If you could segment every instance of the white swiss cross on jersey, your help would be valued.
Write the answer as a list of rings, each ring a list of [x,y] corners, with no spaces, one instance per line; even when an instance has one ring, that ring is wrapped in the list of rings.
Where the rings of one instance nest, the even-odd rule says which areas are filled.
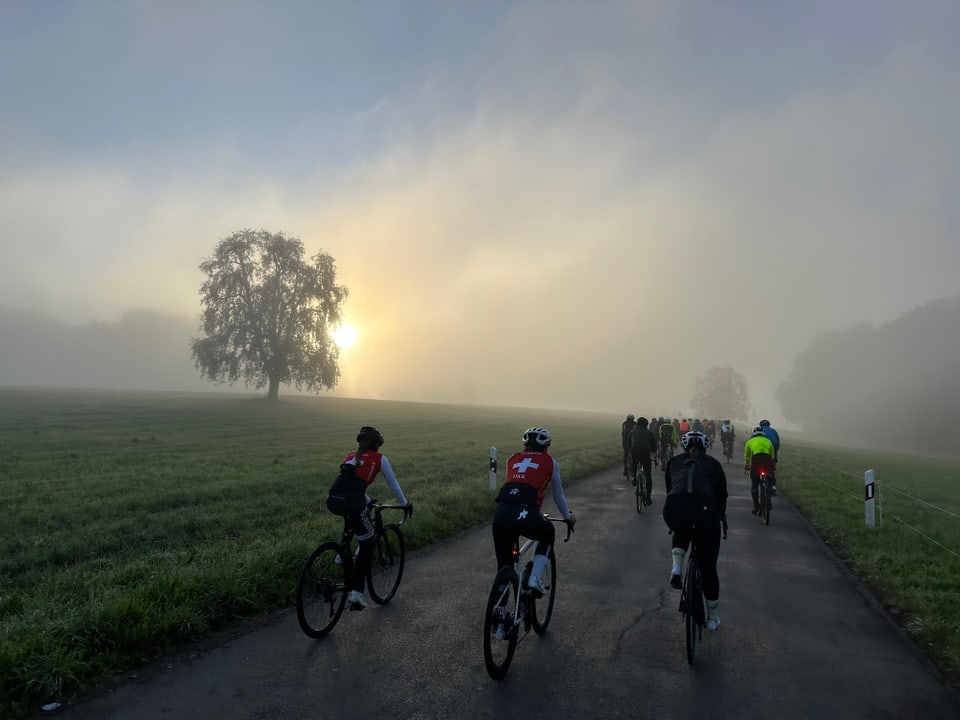
[[[519,462],[514,464],[512,468],[522,475],[529,469],[537,469],[541,466],[534,459],[526,457]]]

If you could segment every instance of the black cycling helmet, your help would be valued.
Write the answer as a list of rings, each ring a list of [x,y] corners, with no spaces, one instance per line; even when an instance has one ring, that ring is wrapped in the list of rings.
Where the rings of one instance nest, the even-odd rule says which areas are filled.
[[[691,431],[686,433],[685,433],[681,439],[681,444],[686,450],[691,444],[695,446],[699,444],[705,450],[709,445],[709,440],[703,432],[697,431]]]
[[[356,438],[358,444],[366,444],[374,446],[376,450],[383,445],[384,441],[382,434],[375,428],[371,426],[363,426],[359,431]]]
[[[646,417],[640,416],[636,421],[637,424],[641,426],[646,426],[650,423]]]
[[[533,446],[548,447],[552,441],[550,433],[547,429],[540,427],[531,427],[524,432],[522,436],[522,442],[524,446]]]
[[[770,421],[765,419],[764,419],[759,422],[759,426],[762,427],[769,427],[770,425]]]

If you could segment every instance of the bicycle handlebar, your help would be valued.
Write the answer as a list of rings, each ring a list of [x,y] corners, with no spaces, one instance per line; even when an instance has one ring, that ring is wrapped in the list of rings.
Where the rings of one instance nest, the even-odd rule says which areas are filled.
[[[404,511],[402,520],[397,525],[402,525],[409,519],[410,515],[406,512],[407,508],[405,506],[380,504],[375,500],[371,500],[368,506],[378,512],[382,512],[384,510],[399,510]]]
[[[567,532],[563,542],[568,542],[571,535],[574,531],[574,526],[567,519],[561,518],[553,518],[548,515],[543,516],[552,522],[559,523],[563,523],[567,525]]]

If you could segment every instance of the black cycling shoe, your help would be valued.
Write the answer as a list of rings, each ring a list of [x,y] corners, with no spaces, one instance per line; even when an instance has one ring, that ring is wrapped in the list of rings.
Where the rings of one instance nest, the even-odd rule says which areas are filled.
[[[675,589],[682,589],[682,579],[680,574],[675,574],[671,573],[669,584]]]

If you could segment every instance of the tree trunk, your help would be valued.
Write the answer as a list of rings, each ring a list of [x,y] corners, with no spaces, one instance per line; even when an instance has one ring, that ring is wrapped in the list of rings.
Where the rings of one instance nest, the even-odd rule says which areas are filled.
[[[278,400],[279,388],[280,383],[278,378],[270,377],[269,381],[269,385],[267,399],[269,400],[276,401]]]

